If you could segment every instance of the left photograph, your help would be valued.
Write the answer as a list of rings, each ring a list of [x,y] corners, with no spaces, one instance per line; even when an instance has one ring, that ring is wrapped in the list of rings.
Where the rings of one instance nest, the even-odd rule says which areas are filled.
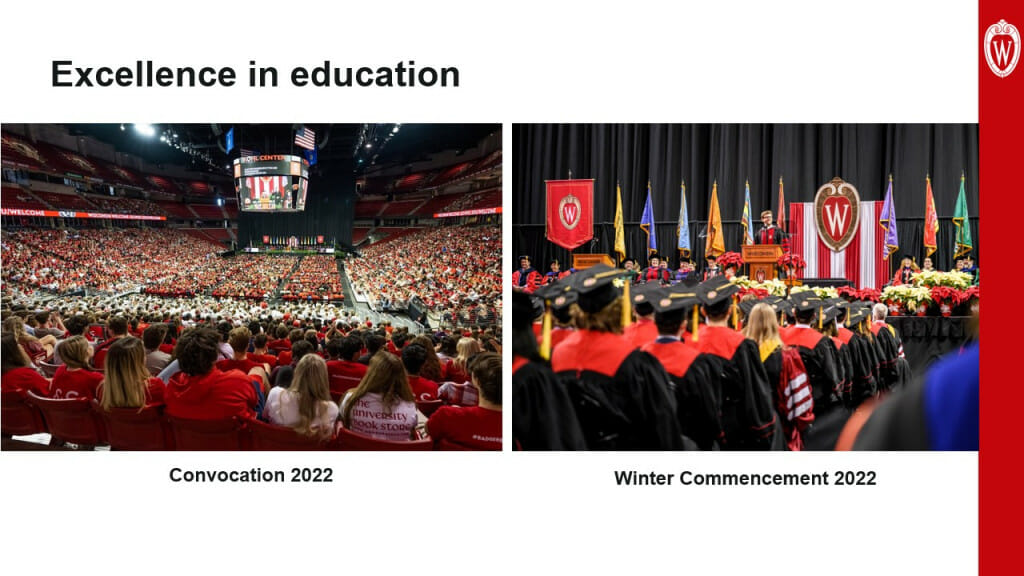
[[[2,377],[1,450],[356,450],[361,451],[500,450],[502,446],[501,292],[502,140],[501,124],[125,124],[4,124],[2,128]]]

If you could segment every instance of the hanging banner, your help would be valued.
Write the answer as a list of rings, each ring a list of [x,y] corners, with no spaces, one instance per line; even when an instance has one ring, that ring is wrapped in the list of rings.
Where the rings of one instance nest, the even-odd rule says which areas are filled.
[[[558,180],[546,181],[546,237],[550,242],[567,249],[572,250],[593,239],[593,179],[580,179],[578,180]]]
[[[818,235],[823,243],[832,251],[837,252],[844,250],[851,241],[857,231],[860,220],[860,200],[858,192],[854,186],[838,177],[821,186],[816,195],[814,205],[814,213]]]

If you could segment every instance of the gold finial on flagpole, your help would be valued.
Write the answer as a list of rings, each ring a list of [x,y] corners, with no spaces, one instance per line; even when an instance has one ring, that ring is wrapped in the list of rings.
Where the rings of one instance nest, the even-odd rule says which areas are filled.
[[[892,182],[893,180],[893,176],[891,172],[889,176],[889,181]]]

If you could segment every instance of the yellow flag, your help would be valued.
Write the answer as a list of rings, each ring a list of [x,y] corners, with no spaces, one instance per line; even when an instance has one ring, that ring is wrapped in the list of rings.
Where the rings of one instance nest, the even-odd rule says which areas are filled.
[[[717,257],[725,252],[724,237],[717,193],[717,181],[714,182],[711,200],[706,237],[705,258],[710,257]]]
[[[623,261],[626,257],[626,251],[623,214],[621,196],[621,188],[617,183],[617,199],[615,216],[614,220],[615,234],[614,250],[618,257],[619,262]]]

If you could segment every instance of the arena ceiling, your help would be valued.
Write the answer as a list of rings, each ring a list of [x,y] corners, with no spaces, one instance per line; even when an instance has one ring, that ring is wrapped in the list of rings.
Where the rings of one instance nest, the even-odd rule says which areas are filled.
[[[303,152],[293,144],[295,130],[300,124],[154,124],[152,135],[147,136],[134,129],[134,124],[69,124],[65,127],[74,135],[87,136],[111,145],[121,152],[136,155],[156,165],[179,165],[195,170],[218,172],[226,168],[242,147],[264,153]],[[319,169],[346,168],[361,173],[367,169],[406,164],[426,159],[432,154],[449,150],[460,152],[475,145],[483,138],[500,129],[500,124],[386,124],[303,124],[316,133]],[[225,149],[225,133],[234,126],[235,147],[229,154]]]

